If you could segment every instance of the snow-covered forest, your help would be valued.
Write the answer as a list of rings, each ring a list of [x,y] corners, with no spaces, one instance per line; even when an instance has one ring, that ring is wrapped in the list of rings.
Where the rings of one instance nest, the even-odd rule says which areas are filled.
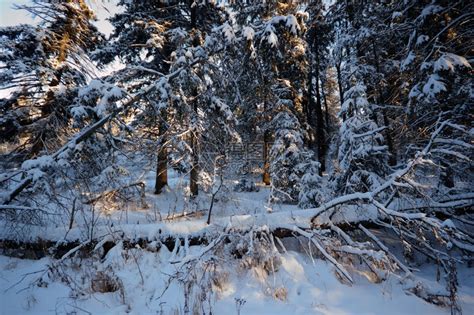
[[[465,0],[155,0],[32,0],[14,7],[27,12],[35,21],[0,27],[0,314],[474,314],[474,164],[474,92],[472,63],[474,59],[474,2]],[[97,10],[110,7],[111,35],[97,26]]]

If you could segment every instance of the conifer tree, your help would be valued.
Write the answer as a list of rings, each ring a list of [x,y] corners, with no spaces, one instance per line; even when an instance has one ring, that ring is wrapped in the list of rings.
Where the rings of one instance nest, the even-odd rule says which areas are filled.
[[[17,7],[33,13],[39,21],[38,27],[23,25],[0,28],[1,47],[3,51],[0,61],[3,65],[0,78],[0,89],[13,89],[10,95],[0,101],[1,118],[0,119],[1,140],[27,139],[16,145],[15,152],[27,157],[39,155],[42,151],[54,149],[60,143],[61,135],[68,132],[70,115],[68,107],[77,92],[76,88],[85,85],[87,77],[94,74],[89,70],[93,68],[86,55],[87,52],[93,50],[102,38],[95,27],[91,23],[94,18],[94,14],[84,1],[35,0],[32,4]]]

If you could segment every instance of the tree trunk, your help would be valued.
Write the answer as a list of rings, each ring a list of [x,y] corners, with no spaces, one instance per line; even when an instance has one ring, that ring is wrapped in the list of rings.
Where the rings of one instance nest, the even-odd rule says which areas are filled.
[[[162,190],[167,184],[167,161],[168,157],[166,143],[167,142],[166,133],[167,128],[166,123],[166,114],[162,115],[163,120],[160,124],[160,138],[157,157],[157,167],[155,185],[155,194],[161,194]]]
[[[191,161],[190,182],[189,186],[191,197],[196,197],[199,192],[198,182],[199,178],[199,162],[198,141],[197,128],[192,127],[192,129],[190,141],[192,153],[191,154]],[[199,44],[199,37],[195,31],[197,26],[198,6],[195,1],[189,1],[190,11],[190,27],[194,36],[192,45],[196,48]],[[194,120],[193,125],[197,124],[198,116],[197,117],[198,107],[197,99],[198,92],[196,87],[193,92],[193,111],[194,117],[191,119]]]
[[[192,160],[190,176],[190,192],[193,197],[198,195],[198,185],[199,165],[199,156],[197,151],[198,147],[197,142],[197,138],[194,132],[191,136],[192,159]]]
[[[324,86],[323,85],[322,91],[322,95],[324,103],[324,107],[325,121],[326,130],[328,129],[330,125],[329,116],[329,112],[328,107],[327,98],[326,94],[324,90]]]
[[[338,85],[340,102],[341,109],[344,102],[344,94],[342,82],[341,63],[339,62],[340,63],[336,63],[335,67],[336,69]],[[345,119],[345,117],[342,118]]]
[[[317,147],[317,152],[318,160],[321,165],[319,169],[319,175],[322,176],[322,174],[326,169],[326,165],[325,161],[326,155],[326,148],[325,129],[323,113],[322,108],[321,96],[319,80],[320,72],[320,65],[319,58],[318,45],[316,45],[316,65],[315,69],[316,89],[316,104],[315,108],[316,120],[316,125]]]
[[[382,109],[382,114],[384,126],[386,127],[384,130],[384,134],[387,144],[388,150],[390,154],[389,159],[389,165],[393,166],[396,165],[397,159],[396,153],[394,148],[392,134],[391,136],[390,126],[388,118],[385,107],[385,101],[384,92],[382,88],[379,84],[377,88],[379,96],[379,105]],[[378,56],[375,44],[373,41],[372,45],[374,58],[376,66],[377,73],[380,73],[380,68]]]
[[[314,107],[313,90],[314,89],[313,84],[313,67],[311,58],[310,57],[310,62],[308,74],[308,78],[307,99],[305,111],[305,112],[307,116],[307,121],[311,126],[313,122],[312,117],[312,111]]]
[[[168,184],[167,181],[167,151],[166,147],[162,146],[159,149],[158,153],[157,162],[157,168],[155,186],[155,194],[160,194],[162,191],[163,187],[164,187]]]
[[[270,180],[270,175],[269,168],[270,170],[269,155],[268,149],[270,142],[270,132],[265,130],[264,137],[263,157],[264,169],[263,176],[262,180],[265,185],[270,185],[271,181]]]
[[[193,30],[196,26],[197,20],[197,8],[198,6],[196,2],[192,0],[189,1],[190,11],[190,21],[191,25],[190,25]]]
[[[191,161],[190,184],[190,192],[193,197],[198,196],[198,188],[199,166],[199,162],[198,141],[197,128],[192,127],[193,129],[191,133],[191,144],[192,154]],[[196,88],[193,93],[194,99],[193,109],[194,117],[191,119],[195,119],[194,124],[197,124],[197,116],[198,106],[196,98],[198,93]]]

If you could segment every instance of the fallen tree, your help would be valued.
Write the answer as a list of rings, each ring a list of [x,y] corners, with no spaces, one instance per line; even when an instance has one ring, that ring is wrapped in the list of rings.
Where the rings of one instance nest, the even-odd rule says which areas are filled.
[[[446,251],[436,250],[426,242],[417,245],[419,235],[414,235],[412,231],[415,226],[421,234],[430,234],[442,244],[446,245],[449,249],[453,246],[470,255],[474,250],[472,234],[465,229],[458,228],[450,219],[449,213],[443,212],[449,218],[443,221],[436,217],[436,212],[416,212],[423,208],[459,209],[473,206],[474,194],[456,195],[452,198],[437,202],[430,201],[427,205],[403,209],[392,209],[388,206],[393,199],[393,195],[399,187],[405,188],[413,186],[413,180],[407,180],[406,176],[412,172],[415,167],[426,162],[426,158],[435,143],[437,138],[445,128],[452,126],[449,121],[443,121],[434,131],[428,144],[406,166],[390,175],[387,181],[372,191],[361,193],[355,193],[335,198],[316,208],[301,210],[295,213],[280,212],[258,215],[241,226],[234,227],[237,232],[247,231],[257,226],[268,225],[269,232],[279,237],[284,237],[295,233],[312,239],[309,235],[315,235],[322,230],[328,229],[332,231],[338,240],[345,243],[344,248],[334,248],[335,251],[350,252],[355,255],[368,256],[367,248],[365,244],[354,241],[340,228],[352,224],[352,231],[359,230],[368,236],[369,240],[388,254],[397,266],[408,273],[408,268],[391,254],[379,239],[365,229],[362,224],[370,223],[372,227],[389,228],[405,242],[439,262],[445,267],[446,263],[451,257]],[[370,215],[364,215],[351,221],[343,218],[335,220],[338,214],[347,214],[355,203],[359,207],[370,207],[377,212]],[[175,241],[184,239],[179,236],[168,236],[166,240],[161,238],[152,241],[159,241],[171,249]],[[69,142],[76,143],[85,137],[84,134],[91,134],[97,123]],[[458,220],[460,224],[468,224],[473,220],[468,216],[462,217]],[[0,209],[23,210],[20,206],[13,206],[3,205]],[[209,242],[204,234],[193,237],[203,243]],[[342,270],[329,254],[325,253],[325,257]],[[59,156],[69,146],[65,145],[62,149],[55,153],[53,157]],[[105,196],[100,195],[89,200],[93,202]],[[316,242],[318,249],[323,252],[321,246]],[[101,240],[87,240],[92,242]],[[170,77],[174,76],[175,71]]]
[[[44,255],[53,255],[56,259],[52,260],[48,268],[43,271],[34,283],[47,283],[52,271],[62,273],[61,279],[70,279],[66,271],[70,260],[90,260],[105,261],[113,248],[116,256],[117,251],[129,256],[134,254],[125,254],[131,251],[145,250],[151,252],[158,252],[164,249],[171,254],[168,263],[174,266],[176,272],[169,275],[169,281],[177,281],[185,283],[189,273],[202,271],[206,265],[220,259],[231,260],[248,268],[260,267],[270,275],[278,269],[280,256],[287,250],[284,244],[284,239],[293,238],[299,240],[302,249],[310,255],[325,260],[334,266],[334,272],[341,282],[349,284],[354,282],[353,275],[356,269],[369,271],[376,282],[386,279],[389,274],[398,276],[398,270],[403,271],[400,279],[405,285],[406,290],[432,303],[449,307],[451,299],[448,292],[436,290],[426,285],[415,275],[416,268],[409,265],[411,261],[403,262],[404,258],[392,252],[384,243],[387,237],[381,238],[375,236],[374,231],[359,223],[358,228],[364,232],[365,238],[353,232],[345,232],[333,224],[330,230],[312,229],[303,229],[293,225],[280,224],[278,229],[256,226],[246,229],[229,226],[220,230],[215,229],[211,232],[209,228],[202,232],[190,235],[170,235],[164,232],[149,237],[133,238],[123,232],[108,234],[93,240],[64,242],[40,241],[33,243],[25,243],[9,241],[0,242],[3,254],[18,254],[21,250],[28,256],[23,258],[40,258]],[[452,272],[452,257],[447,264],[447,275]],[[354,235],[359,238],[354,241]],[[38,256],[32,257],[32,252]],[[194,246],[194,251],[189,249]]]

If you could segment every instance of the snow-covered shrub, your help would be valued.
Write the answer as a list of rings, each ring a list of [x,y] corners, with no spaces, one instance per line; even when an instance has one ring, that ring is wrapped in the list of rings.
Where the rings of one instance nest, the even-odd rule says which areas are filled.
[[[108,272],[104,271],[98,271],[91,280],[91,291],[96,292],[105,293],[116,292],[123,289],[123,285],[120,279],[115,275],[111,275],[111,271]]]
[[[319,175],[319,171],[320,163],[313,161],[308,161],[308,162],[299,164],[297,168],[299,173],[303,175],[302,176],[300,182],[300,190],[298,198],[298,206],[301,208],[308,208],[315,207],[319,206],[324,199],[321,183],[322,183],[322,179]]]
[[[228,249],[229,254],[235,258],[240,259],[239,265],[242,269],[263,271],[265,276],[278,271],[281,265],[281,261],[279,253],[266,231],[262,230],[260,231],[251,231],[243,235],[233,235],[231,238],[231,243]]]

